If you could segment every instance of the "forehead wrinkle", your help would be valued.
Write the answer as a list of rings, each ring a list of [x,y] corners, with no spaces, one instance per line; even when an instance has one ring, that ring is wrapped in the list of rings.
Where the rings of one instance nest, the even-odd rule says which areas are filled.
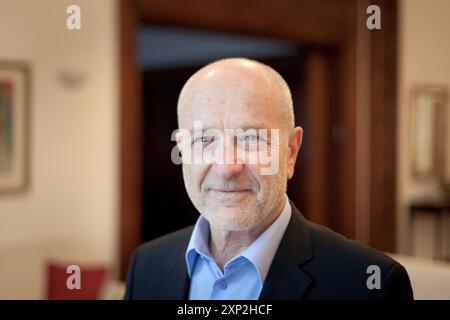
[[[265,108],[275,103],[277,93],[273,89],[269,83],[262,83],[259,81],[244,81],[233,76],[231,77],[222,77],[214,79],[210,81],[201,81],[193,83],[187,88],[183,95],[182,104],[183,109],[188,108],[194,108],[195,106],[208,107],[219,109],[227,104],[234,104],[226,107],[241,106],[248,107],[248,109],[254,109],[259,105]]]
[[[243,85],[247,89],[252,88],[261,89],[261,87],[271,87],[271,82],[263,72],[261,67],[253,67],[243,66],[239,64],[231,63],[218,63],[216,64],[208,65],[193,75],[187,82],[182,91],[183,98],[191,96],[196,92],[202,91],[205,89],[215,94],[225,94],[236,90],[241,89]]]

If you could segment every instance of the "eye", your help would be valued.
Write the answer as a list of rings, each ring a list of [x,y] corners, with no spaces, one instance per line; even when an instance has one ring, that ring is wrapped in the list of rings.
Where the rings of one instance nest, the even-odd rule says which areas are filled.
[[[200,141],[204,144],[208,144],[214,141],[214,137],[208,136],[202,136],[200,139]]]
[[[254,142],[258,141],[259,137],[256,135],[246,135],[244,138],[245,142]]]

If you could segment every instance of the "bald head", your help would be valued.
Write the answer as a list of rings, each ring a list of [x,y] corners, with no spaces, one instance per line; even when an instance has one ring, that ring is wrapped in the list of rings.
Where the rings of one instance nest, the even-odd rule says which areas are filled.
[[[243,58],[231,58],[216,61],[207,65],[193,74],[184,86],[179,96],[177,109],[178,115],[178,124],[180,128],[187,128],[193,121],[201,119],[201,114],[206,111],[215,113],[217,117],[223,117],[226,112],[238,112],[239,106],[245,108],[257,117],[262,111],[269,112],[279,120],[280,129],[294,129],[294,118],[293,105],[290,90],[284,79],[272,68],[257,61]]]

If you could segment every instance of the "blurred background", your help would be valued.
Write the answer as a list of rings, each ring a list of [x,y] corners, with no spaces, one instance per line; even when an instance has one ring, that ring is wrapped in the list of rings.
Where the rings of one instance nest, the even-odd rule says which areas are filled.
[[[200,67],[219,58],[246,57],[259,60],[275,68],[287,81],[292,91],[297,124],[304,128],[304,140],[294,177],[289,183],[288,194],[303,214],[311,220],[394,256],[408,269],[417,299],[450,299],[450,154],[450,116],[448,100],[450,77],[450,3],[446,0],[317,0],[269,0],[249,1],[225,0],[160,1],[152,0],[0,0],[0,299],[38,299],[67,298],[120,299],[124,289],[124,279],[132,252],[141,243],[194,223],[198,216],[185,191],[180,166],[173,164],[170,155],[174,144],[170,136],[176,128],[176,102],[183,83]],[[67,267],[73,263],[81,267],[83,289],[75,293],[66,291]],[[381,29],[369,30],[366,25],[368,5],[378,5],[381,11]],[[82,29],[72,31],[66,27],[69,5],[79,5]]]

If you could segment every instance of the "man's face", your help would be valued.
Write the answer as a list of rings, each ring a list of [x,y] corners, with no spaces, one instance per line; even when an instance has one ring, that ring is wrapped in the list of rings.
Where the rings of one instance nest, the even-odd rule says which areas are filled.
[[[289,154],[287,129],[283,122],[276,93],[273,88],[259,78],[246,81],[237,81],[226,74],[214,74],[200,84],[194,86],[184,99],[185,109],[180,124],[181,128],[194,131],[194,121],[200,121],[204,132],[201,137],[192,135],[191,142],[184,141],[185,148],[190,146],[194,156],[199,156],[198,149],[204,155],[214,155],[213,160],[200,163],[187,163],[183,160],[183,175],[188,195],[197,209],[215,228],[228,231],[243,231],[252,229],[277,208],[284,200],[288,176],[288,162]],[[257,161],[249,161],[249,157],[259,152],[266,152],[272,161],[278,161],[275,173],[263,174],[269,165],[260,161],[260,156],[256,157]],[[271,133],[271,129],[278,129],[278,139]],[[259,129],[266,129],[268,133],[266,139]]]

